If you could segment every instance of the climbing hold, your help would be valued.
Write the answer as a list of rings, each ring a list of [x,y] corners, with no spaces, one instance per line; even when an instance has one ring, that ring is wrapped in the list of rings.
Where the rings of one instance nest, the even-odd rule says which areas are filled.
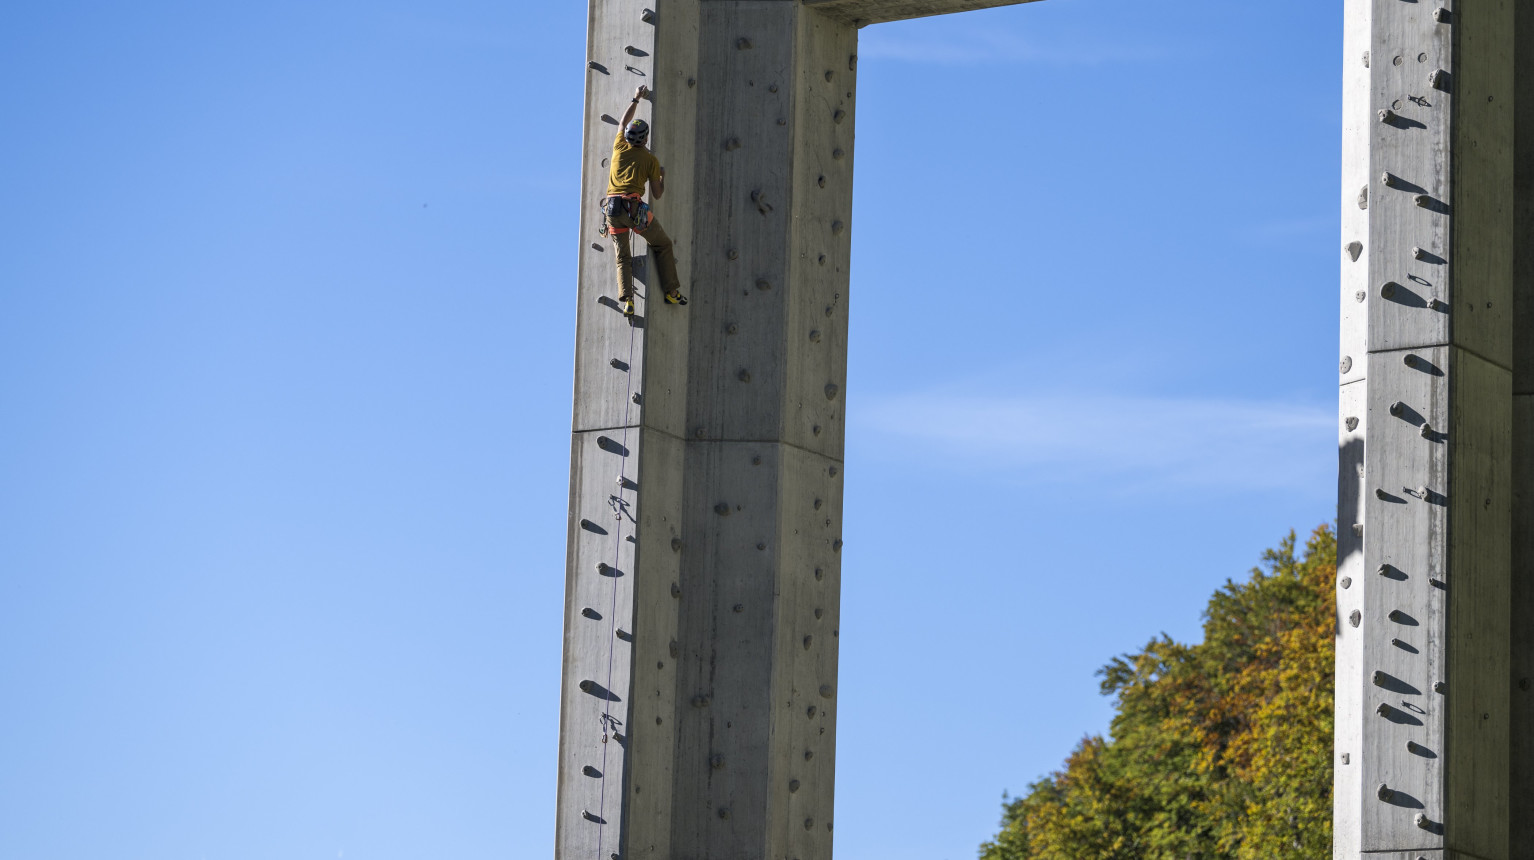
[[[1348,417],[1345,422],[1346,429],[1351,432],[1357,429],[1359,422],[1358,418],[1354,417]]]
[[[1387,617],[1391,620],[1398,623],[1404,623],[1406,617],[1399,609],[1390,611]]]
[[[821,434],[822,430],[821,425],[812,425],[812,433],[817,436]]]
[[[738,259],[739,255],[738,251],[733,248],[727,250],[726,255],[729,260],[734,260]]]
[[[1339,585],[1341,589],[1345,590],[1350,588],[1352,580],[1348,577],[1342,577],[1339,581]]]
[[[1432,439],[1434,434],[1433,429],[1430,424],[1424,423],[1420,431],[1422,438]]]
[[[833,552],[839,552],[843,545],[843,541],[838,538],[832,542],[832,546]]]
[[[1399,401],[1395,401],[1389,407],[1389,411],[1392,416],[1399,417],[1404,413],[1405,405]]]
[[[838,386],[833,383],[827,383],[824,388],[824,393],[827,400],[834,400],[839,390]]]
[[[636,392],[631,395],[631,400],[634,404],[638,405],[642,404],[642,395],[640,392]]]
[[[629,369],[629,365],[625,362],[616,358],[612,358],[609,363],[612,367],[621,371],[626,371]]]
[[[806,635],[803,639],[802,643],[804,650],[808,650],[811,648],[813,639],[812,635]]]
[[[1388,564],[1381,564],[1377,569],[1377,575],[1384,577],[1389,577],[1391,570],[1391,566]]]
[[[716,754],[711,756],[709,762],[711,768],[717,770],[724,768],[724,759],[722,755]]]
[[[833,698],[834,694],[834,688],[830,685],[824,684],[819,687],[819,694],[822,698],[829,699]]]
[[[743,613],[744,609],[743,604],[735,604],[732,608],[734,613]]]
[[[1339,368],[1341,373],[1346,374],[1351,370],[1353,362],[1350,356],[1344,356],[1339,363]]]
[[[596,243],[592,243],[591,248],[596,251],[601,252],[605,250],[600,244]]]
[[[1354,610],[1349,616],[1349,625],[1356,628],[1361,624],[1361,612],[1358,610]]]
[[[769,92],[774,93],[778,92],[778,84],[771,84],[768,88]]]
[[[753,44],[749,38],[741,37],[736,40],[736,46],[738,50],[749,50],[753,48]]]
[[[1368,186],[1366,185],[1361,190],[1357,198],[1358,205],[1361,210],[1367,210],[1368,206]]]
[[[1421,261],[1427,259],[1428,253],[1423,248],[1414,246],[1412,249],[1412,255],[1414,259]]]
[[[818,620],[822,619],[823,613],[823,609],[817,607],[813,611],[814,617]]]
[[[641,57],[648,56],[648,53],[631,45],[629,46],[625,46],[625,53],[637,57]]]
[[[758,279],[756,282],[756,286],[758,290],[765,291],[770,290],[772,286],[768,280],[764,279]]]
[[[813,759],[814,755],[813,751],[807,749],[804,754],[804,760],[809,761]]]
[[[681,591],[679,585],[674,582],[671,586],[671,595],[674,599],[678,599],[681,595]]]
[[[846,115],[844,110],[838,109],[833,112],[833,122],[838,124],[842,122]]]
[[[1428,79],[1428,84],[1431,88],[1439,90],[1446,90],[1449,78],[1447,72],[1442,69],[1438,69],[1429,74]]]
[[[755,203],[760,213],[765,215],[773,211],[773,207],[768,204],[762,191],[760,190],[753,190],[750,195],[751,200]]]
[[[589,607],[583,609],[581,614],[585,617],[594,620],[601,620],[602,615],[595,610]]]
[[[1363,247],[1362,243],[1356,240],[1345,245],[1345,251],[1350,257],[1353,262],[1356,262],[1360,257]]]
[[[738,138],[733,137],[726,140],[724,144],[724,149],[727,151],[732,151],[740,148],[741,144]]]
[[[760,551],[764,551],[766,548],[766,543],[759,542],[755,547]]]
[[[1389,500],[1391,497],[1385,490],[1381,489],[1376,489],[1375,493],[1377,498],[1381,500]]]
[[[695,87],[696,82],[696,78],[689,77],[687,81],[687,87],[691,88]]]
[[[1418,357],[1413,354],[1408,354],[1403,357],[1403,363],[1410,367],[1416,367],[1419,361]]]
[[[734,334],[738,332],[738,325],[732,322],[726,325],[725,330],[727,334]]]
[[[813,719],[817,712],[817,707],[812,705],[806,709],[806,713],[808,718]]]
[[[823,569],[817,567],[814,572],[814,576],[817,581],[821,581],[824,577]]]
[[[1446,682],[1440,681],[1435,683],[1433,688],[1435,693],[1444,694],[1446,691]]]
[[[790,780],[788,787],[790,793],[796,793],[799,789],[801,784],[799,780]]]
[[[826,70],[824,74],[824,78],[827,82],[831,82],[833,79],[833,72],[830,70]]]
[[[1378,117],[1380,122],[1388,124],[1395,122],[1399,117],[1393,109],[1382,109],[1378,111]]]
[[[1380,783],[1376,793],[1378,798],[1383,801],[1388,801],[1393,798],[1394,792],[1384,783]],[[1380,705],[1382,710],[1385,706]]]
[[[1424,813],[1417,813],[1414,817],[1414,823],[1418,828],[1431,831],[1433,828],[1432,823]]]
[[[1377,686],[1384,686],[1386,675],[1381,671],[1374,671],[1372,678],[1372,682]]]
[[[1355,294],[1355,301],[1361,303],[1365,301],[1367,297],[1366,291],[1359,290]]]
[[[717,813],[719,818],[727,820],[731,817],[730,809],[726,808],[720,808]]]
[[[1420,194],[1414,196],[1414,204],[1420,208],[1432,208],[1433,204],[1433,199],[1428,195]]]
[[[578,685],[581,690],[585,692],[592,692],[596,685],[591,680],[583,680]]]
[[[1382,174],[1382,183],[1387,187],[1397,187],[1397,178],[1388,171]]]
[[[816,510],[820,510],[823,504],[822,500],[818,498],[814,500],[813,507]]]
[[[602,773],[594,767],[588,765],[583,767],[583,774],[589,777],[598,778],[602,778]]]
[[[582,815],[586,820],[605,825],[605,820],[590,811],[583,810]]]
[[[813,827],[813,818],[806,818],[804,822],[804,830],[811,830]],[[809,755],[807,752],[807,756]]]
[[[841,148],[837,148],[833,150],[832,155],[833,159],[841,159],[845,156],[845,152]]]
[[[1446,8],[1441,7],[1436,9],[1433,14],[1433,19],[1436,23],[1445,24],[1450,23],[1452,19],[1452,13]]]
[[[744,383],[749,383],[751,380],[751,375],[747,370],[741,369],[737,374],[737,378]]]
[[[701,695],[694,696],[691,702],[693,707],[698,708],[702,708],[707,707],[710,701],[708,696],[699,694]]]
[[[1365,51],[1362,56],[1362,62],[1365,68],[1370,68],[1370,51]]]
[[[821,332],[818,330],[811,330],[808,336],[809,340],[813,343],[819,343],[821,339]]]
[[[730,509],[728,504],[724,502],[720,502],[714,506],[715,513],[721,516],[728,516],[730,512]]]
[[[1394,282],[1387,282],[1381,289],[1381,296],[1388,299],[1394,296],[1397,286]]]

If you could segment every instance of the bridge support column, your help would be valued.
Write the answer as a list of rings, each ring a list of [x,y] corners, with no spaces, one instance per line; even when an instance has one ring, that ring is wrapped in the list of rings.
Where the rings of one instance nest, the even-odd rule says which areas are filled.
[[[1514,550],[1515,62],[1517,44],[1514,0],[1403,3],[1398,0],[1351,0],[1346,4],[1341,393],[1335,853],[1337,857],[1508,859],[1515,801],[1527,807],[1529,796],[1512,794],[1510,759],[1516,688],[1513,647]]]

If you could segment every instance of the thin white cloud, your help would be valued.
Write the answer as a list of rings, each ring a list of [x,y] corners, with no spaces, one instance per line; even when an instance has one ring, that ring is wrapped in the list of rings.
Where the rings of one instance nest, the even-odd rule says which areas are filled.
[[[1098,42],[1081,43],[1068,39],[1045,42],[1031,40],[1005,30],[969,30],[938,36],[912,36],[895,29],[871,28],[860,35],[859,53],[861,57],[891,59],[905,62],[953,65],[999,63],[1032,63],[1044,65],[1079,66],[1152,61],[1166,58],[1171,53],[1163,46]]]
[[[1000,472],[1034,483],[1092,480],[1111,492],[1137,492],[1169,487],[1221,488],[1231,490],[1280,489],[1330,492],[1335,482],[1334,409],[1296,402],[1131,396],[1042,394],[993,397],[939,393],[914,393],[859,402],[851,415],[857,439],[867,439],[876,458],[899,457],[942,467]]]

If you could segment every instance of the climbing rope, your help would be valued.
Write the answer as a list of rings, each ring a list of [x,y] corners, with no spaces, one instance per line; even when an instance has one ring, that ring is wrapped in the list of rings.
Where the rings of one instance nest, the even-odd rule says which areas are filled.
[[[605,810],[608,748],[609,732],[617,740],[617,728],[623,722],[614,718],[611,713],[617,613],[617,595],[623,537],[624,515],[635,523],[636,543],[637,547],[637,523],[621,495],[627,486],[626,466],[631,452],[628,443],[630,424],[630,411],[634,401],[634,348],[637,328],[630,319],[630,336],[627,361],[628,384],[622,427],[620,465],[616,492],[610,496],[609,503],[618,522],[614,530],[614,555],[610,572],[609,641],[607,673],[604,689],[604,711],[600,721],[602,729],[602,748],[598,826],[597,860],[601,860],[606,823]]]

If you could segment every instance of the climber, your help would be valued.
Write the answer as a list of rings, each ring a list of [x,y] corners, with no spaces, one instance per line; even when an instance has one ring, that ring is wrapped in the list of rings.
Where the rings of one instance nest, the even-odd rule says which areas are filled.
[[[633,118],[639,101],[648,95],[648,88],[639,86],[625,113],[613,145],[607,191],[602,203],[605,231],[612,238],[616,256],[619,302],[625,315],[631,316],[635,314],[630,229],[644,238],[655,259],[666,303],[686,306],[687,300],[681,293],[672,241],[643,199],[647,180],[654,199],[659,200],[664,194],[664,171],[655,155],[646,148],[649,126],[644,120]]]

